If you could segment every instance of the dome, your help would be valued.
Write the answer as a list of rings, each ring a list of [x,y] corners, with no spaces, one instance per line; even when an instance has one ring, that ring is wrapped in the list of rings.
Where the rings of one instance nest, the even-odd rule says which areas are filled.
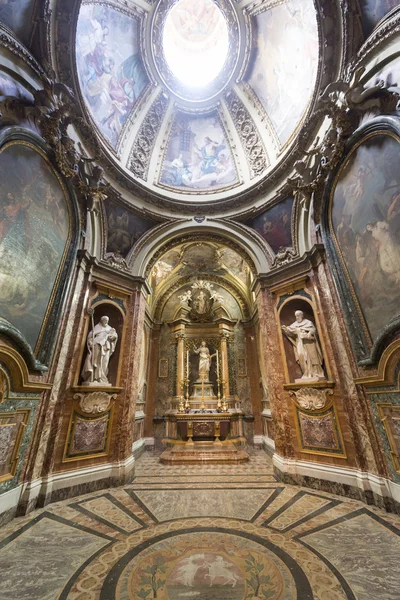
[[[290,0],[284,3],[246,4],[241,8],[228,0],[162,0],[152,5],[134,0],[128,4],[83,2],[76,13],[74,73],[84,111],[95,127],[104,154],[111,165],[135,186],[135,192],[147,198],[158,195],[183,209],[189,205],[222,204],[239,197],[245,202],[246,195],[264,183],[290,153],[315,98],[319,71],[319,22],[313,0]]]

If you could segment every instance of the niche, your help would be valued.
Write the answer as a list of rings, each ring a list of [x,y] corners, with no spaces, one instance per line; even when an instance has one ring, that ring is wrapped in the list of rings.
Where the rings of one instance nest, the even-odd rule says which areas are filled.
[[[323,346],[319,334],[319,325],[311,305],[304,297],[298,296],[290,299],[283,303],[278,312],[282,345],[285,358],[287,378],[288,382],[313,385],[319,381],[327,381],[327,373],[325,360],[323,352]],[[308,377],[305,369],[304,373],[300,365],[300,360],[296,360],[296,348],[297,350],[296,338],[289,338],[282,329],[282,325],[288,327],[296,322],[296,311],[303,311],[303,320],[311,321],[314,325],[316,330],[316,343],[307,344],[308,348],[308,357],[312,356],[313,367],[310,368],[313,373],[313,377]],[[318,361],[318,355],[321,357]]]
[[[108,380],[112,387],[119,385],[119,367],[121,351],[123,340],[123,336],[124,314],[119,306],[111,302],[104,301],[98,303],[93,306],[94,312],[93,317],[87,314],[87,318],[83,343],[83,354],[78,377],[79,381],[79,385],[82,385],[84,380],[82,376],[82,372],[88,353],[87,338],[90,331],[92,331],[94,322],[95,327],[100,321],[101,317],[105,316],[109,317],[108,324],[115,329],[118,337],[114,352],[110,357],[108,368]],[[88,390],[97,388],[103,386],[85,386]]]

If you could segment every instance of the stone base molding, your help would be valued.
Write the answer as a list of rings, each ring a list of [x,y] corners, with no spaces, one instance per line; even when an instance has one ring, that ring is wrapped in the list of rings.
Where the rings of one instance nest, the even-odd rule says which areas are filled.
[[[79,495],[88,493],[109,487],[113,487],[126,484],[133,480],[136,459],[130,455],[126,460],[117,462],[103,464],[98,466],[88,467],[71,471],[55,473],[34,481],[22,484],[0,496],[0,523],[4,523],[17,516],[23,515],[37,508],[42,507],[50,503],[62,500]]]
[[[132,454],[136,460],[140,457],[145,450],[146,449],[146,445],[145,438],[141,438],[141,439],[135,441],[132,446]]]
[[[284,482],[320,490],[356,499],[360,499],[368,504],[373,504],[390,512],[400,513],[400,485],[375,474],[354,469],[333,465],[314,463],[306,461],[289,459],[284,458],[275,453],[272,457],[274,471],[278,478]]]

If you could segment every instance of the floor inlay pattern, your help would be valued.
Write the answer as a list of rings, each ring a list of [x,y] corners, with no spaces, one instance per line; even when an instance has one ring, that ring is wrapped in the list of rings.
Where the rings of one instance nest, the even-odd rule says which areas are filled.
[[[382,600],[399,600],[397,568],[400,560],[400,518],[356,501],[280,483],[273,476],[270,460],[262,451],[251,453],[250,462],[242,465],[168,466],[159,464],[157,455],[147,452],[138,460],[134,482],[124,487],[100,491],[54,504],[9,523],[0,533],[1,600],[241,600],[365,600],[375,598]]]

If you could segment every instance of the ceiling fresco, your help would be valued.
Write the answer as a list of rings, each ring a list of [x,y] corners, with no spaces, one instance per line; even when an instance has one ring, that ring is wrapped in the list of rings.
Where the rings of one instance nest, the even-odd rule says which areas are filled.
[[[399,6],[399,0],[359,0],[360,4],[362,25],[365,37],[369,36],[374,28],[385,15],[394,8]]]
[[[95,123],[101,133],[115,150],[122,129],[127,119],[149,82],[142,62],[139,40],[140,21],[134,15],[130,15],[104,4],[83,4],[80,10],[77,26],[76,49],[77,70],[82,93]]]
[[[106,250],[107,253],[120,254],[124,259],[134,244],[144,233],[155,225],[153,221],[144,218],[134,213],[128,209],[115,203],[109,201],[105,204],[107,237]]]
[[[216,111],[210,115],[191,115],[177,114],[173,124],[164,159],[159,183],[168,186],[184,188],[191,190],[205,190],[215,188],[220,188],[238,183],[238,177],[231,149],[217,112]]]
[[[269,118],[282,146],[287,143],[290,137],[296,129],[311,99],[316,80],[319,50],[317,22],[313,0],[289,0],[258,14],[252,18],[254,33],[256,40],[248,82]]]
[[[27,47],[29,45],[33,27],[33,17],[37,1],[38,0],[0,0],[0,22],[2,22],[10,28]]]
[[[313,0],[288,0],[278,3],[247,4],[240,10],[236,4],[219,0],[164,0],[151,4],[134,0],[123,4],[115,0],[81,3],[77,18],[74,67],[85,108],[97,127],[104,150],[125,175],[167,198],[180,203],[222,200],[259,183],[281,160],[300,126],[315,95],[319,49],[317,14]]]
[[[245,258],[233,249],[221,244],[202,242],[196,242],[187,244],[179,245],[163,254],[154,265],[151,272],[150,280],[152,287],[156,289],[162,284],[163,289],[178,278],[211,274],[215,276],[225,277],[240,283],[241,288],[251,280],[251,269]]]

